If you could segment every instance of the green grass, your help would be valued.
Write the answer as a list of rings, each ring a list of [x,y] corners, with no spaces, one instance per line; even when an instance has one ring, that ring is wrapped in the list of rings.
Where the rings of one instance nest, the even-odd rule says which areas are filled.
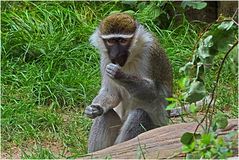
[[[99,56],[94,48],[89,44],[88,39],[99,21],[96,17],[100,18],[105,15],[100,15],[102,8],[109,9],[114,5],[108,8],[105,3],[93,3],[83,2],[77,3],[71,2],[67,3],[43,2],[39,3],[19,2],[3,2],[2,25],[2,61],[1,65],[2,85],[2,151],[10,151],[13,143],[27,153],[22,157],[27,157],[28,151],[38,154],[40,149],[44,153],[49,153],[43,147],[32,150],[34,145],[41,146],[50,141],[57,141],[59,146],[71,153],[70,156],[79,155],[86,153],[86,148],[88,132],[90,127],[91,121],[82,115],[82,111],[85,106],[90,103],[100,86],[99,67],[98,68]],[[28,158],[39,156],[43,159],[42,154],[36,155],[31,153]],[[25,148],[24,146],[33,141],[35,144]]]
[[[15,158],[16,154],[22,158],[75,158],[86,154],[87,150],[87,140],[89,131],[91,124],[91,120],[83,116],[84,107],[88,105],[97,93],[100,87],[99,56],[97,52],[88,42],[89,37],[99,23],[101,19],[107,15],[112,11],[124,9],[122,3],[108,2],[8,2],[1,2],[2,7],[1,18],[1,90],[2,94],[1,99],[1,148],[2,154],[9,158]],[[174,91],[177,96],[178,91],[177,82],[181,76],[178,69],[193,57],[191,52],[198,35],[195,27],[185,20],[182,25],[162,30],[155,26],[148,28],[153,31],[167,52],[173,67],[174,75]],[[221,82],[228,85],[222,85],[222,97],[220,100],[220,105],[228,105],[233,106],[236,114],[237,94],[237,83],[235,74],[232,74],[228,69],[224,69]],[[228,93],[234,96],[227,96]],[[230,66],[229,62],[226,66]]]

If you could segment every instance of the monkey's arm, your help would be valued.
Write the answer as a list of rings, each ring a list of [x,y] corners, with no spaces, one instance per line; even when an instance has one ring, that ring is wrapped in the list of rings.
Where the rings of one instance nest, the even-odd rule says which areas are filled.
[[[114,108],[115,107],[120,103],[120,99],[118,95],[112,89],[106,88],[101,88],[100,92],[99,93],[93,100],[91,105],[87,106],[85,110],[85,114],[90,118],[94,118],[103,114],[104,113],[105,113],[110,109]]]
[[[133,96],[137,98],[146,100],[150,101],[157,97],[157,91],[155,85],[153,81],[149,79],[137,77],[137,76],[127,74],[121,71],[121,70],[120,66],[111,63],[107,65],[106,70],[107,75],[111,78],[117,83],[122,86]]]

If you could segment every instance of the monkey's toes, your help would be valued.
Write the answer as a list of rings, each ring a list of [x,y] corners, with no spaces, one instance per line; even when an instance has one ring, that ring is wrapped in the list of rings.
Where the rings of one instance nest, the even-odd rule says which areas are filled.
[[[103,114],[103,108],[101,106],[97,105],[89,105],[91,106],[87,106],[85,110],[85,115],[89,117],[90,118],[94,119],[94,118]]]

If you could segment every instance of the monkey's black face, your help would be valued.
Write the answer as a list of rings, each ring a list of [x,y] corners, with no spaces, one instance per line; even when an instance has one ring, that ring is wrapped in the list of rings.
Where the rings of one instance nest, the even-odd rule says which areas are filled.
[[[108,51],[109,59],[110,57],[111,62],[115,64],[119,64],[122,68],[126,62],[129,54],[129,49],[131,41],[131,38],[111,38],[109,39],[103,39],[105,45]]]

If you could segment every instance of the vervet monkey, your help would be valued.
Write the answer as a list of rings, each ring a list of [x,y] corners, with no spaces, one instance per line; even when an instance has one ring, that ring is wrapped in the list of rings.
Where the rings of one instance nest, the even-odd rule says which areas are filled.
[[[123,13],[117,13],[109,16],[102,20],[99,26],[90,38],[90,42],[99,50],[101,57],[101,66],[100,66],[102,77],[101,89],[91,104],[85,110],[85,114],[89,117],[94,119],[89,138],[88,147],[88,152],[93,152],[107,147],[116,144],[120,143],[133,138],[141,133],[154,128],[167,125],[168,121],[168,115],[165,109],[168,103],[165,98],[172,96],[172,69],[164,51],[152,34],[130,16]]]

